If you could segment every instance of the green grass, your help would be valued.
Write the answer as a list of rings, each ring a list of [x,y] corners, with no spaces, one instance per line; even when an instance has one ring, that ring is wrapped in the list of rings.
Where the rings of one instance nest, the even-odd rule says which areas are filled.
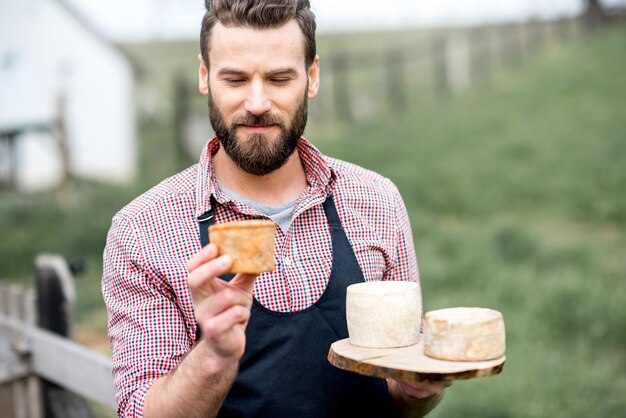
[[[391,121],[379,121],[354,129],[349,137],[320,145],[323,150],[375,170],[393,179],[403,193],[412,221],[426,309],[465,305],[492,307],[504,313],[507,330],[507,363],[500,377],[455,384],[432,417],[619,417],[626,411],[623,395],[626,388],[626,260],[626,73],[626,31],[622,28],[562,48],[553,48],[518,72],[499,75],[491,92],[475,91],[448,103],[416,98],[418,111]]]
[[[492,307],[504,313],[507,330],[507,362],[501,376],[455,383],[449,390],[444,400],[431,417],[621,417],[626,409],[626,295],[626,53],[626,29],[615,28],[572,43],[552,47],[531,58],[519,71],[498,73],[489,90],[473,90],[452,100],[439,99],[416,89],[407,112],[328,131],[336,133],[318,137],[314,127],[308,135],[325,153],[363,165],[393,179],[403,194],[412,222],[426,310],[461,305]],[[0,276],[16,281],[31,281],[33,256],[41,251],[56,252],[70,258],[81,256],[87,260],[88,271],[78,282],[79,326],[104,330],[103,305],[99,293],[102,251],[112,215],[130,199],[179,167],[173,157],[172,126],[153,122],[142,128],[142,181],[127,189],[80,182],[75,187],[76,205],[62,211],[51,194],[22,195],[5,193],[0,196]]]

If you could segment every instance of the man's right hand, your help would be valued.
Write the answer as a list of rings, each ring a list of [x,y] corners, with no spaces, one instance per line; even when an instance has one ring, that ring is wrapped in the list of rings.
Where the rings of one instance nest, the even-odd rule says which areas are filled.
[[[250,315],[253,285],[258,275],[238,274],[229,282],[222,280],[218,276],[225,273],[232,263],[232,259],[227,256],[217,256],[218,250],[214,244],[209,244],[204,247],[190,259],[187,265],[189,272],[188,282],[191,293],[197,323],[202,332],[201,344],[205,344],[209,352],[217,357],[216,360],[237,361],[241,358],[245,349],[245,331]]]
[[[224,274],[233,261],[227,256],[217,257],[217,247],[212,243],[203,248],[190,259],[187,265],[189,273],[188,279],[196,320],[202,331],[202,337],[173,372],[155,381],[146,394],[143,413],[146,418],[183,417],[215,417],[237,375],[238,363],[245,350],[245,331],[250,315],[253,285],[257,275],[238,274],[229,282],[219,279],[219,275]]]

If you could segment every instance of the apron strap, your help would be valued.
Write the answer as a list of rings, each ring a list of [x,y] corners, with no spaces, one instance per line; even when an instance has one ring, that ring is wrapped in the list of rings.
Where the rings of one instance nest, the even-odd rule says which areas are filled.
[[[217,204],[217,202],[212,194],[210,197],[210,209],[202,215],[197,218],[198,223],[201,246],[202,248],[209,244],[210,240],[208,228],[215,223],[215,215]],[[200,327],[196,321],[195,341],[198,341],[202,335]],[[230,274],[220,277],[226,280],[230,280],[235,275]]]
[[[323,203],[323,207],[328,221],[331,228],[336,227],[342,228],[338,213],[332,196],[328,195],[326,199]]]
[[[210,241],[209,240],[208,227],[215,223],[215,209],[217,203],[213,195],[211,195],[210,209],[202,215],[197,218],[199,229],[200,239],[202,247],[206,246]]]

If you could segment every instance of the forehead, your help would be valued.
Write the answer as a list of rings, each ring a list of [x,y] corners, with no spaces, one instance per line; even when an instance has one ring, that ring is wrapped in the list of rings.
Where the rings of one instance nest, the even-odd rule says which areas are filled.
[[[211,71],[224,67],[235,67],[243,69],[252,67],[259,68],[292,66],[304,68],[304,36],[295,20],[291,20],[278,28],[260,29],[255,29],[247,27],[227,27],[217,22],[211,33],[209,49],[209,59]]]

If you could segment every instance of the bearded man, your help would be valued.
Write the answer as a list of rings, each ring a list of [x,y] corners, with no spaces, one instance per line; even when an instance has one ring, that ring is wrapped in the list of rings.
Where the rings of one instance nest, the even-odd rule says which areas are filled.
[[[109,335],[113,351],[113,369],[120,417],[366,417],[423,416],[441,400],[445,384],[425,383],[415,385],[358,375],[334,367],[325,359],[331,343],[347,337],[345,298],[347,285],[365,281],[396,280],[419,281],[408,216],[400,194],[392,181],[358,166],[322,155],[303,135],[307,119],[307,103],[317,95],[320,79],[319,60],[315,50],[315,20],[306,0],[207,0],[201,33],[199,64],[199,91],[208,97],[210,119],[216,134],[205,146],[199,163],[167,179],[130,203],[113,218],[104,255],[103,294],[109,313]],[[276,222],[276,270],[258,275],[238,274],[233,277],[224,276],[233,259],[217,255],[216,245],[208,243],[207,226],[213,223],[262,218]]]

